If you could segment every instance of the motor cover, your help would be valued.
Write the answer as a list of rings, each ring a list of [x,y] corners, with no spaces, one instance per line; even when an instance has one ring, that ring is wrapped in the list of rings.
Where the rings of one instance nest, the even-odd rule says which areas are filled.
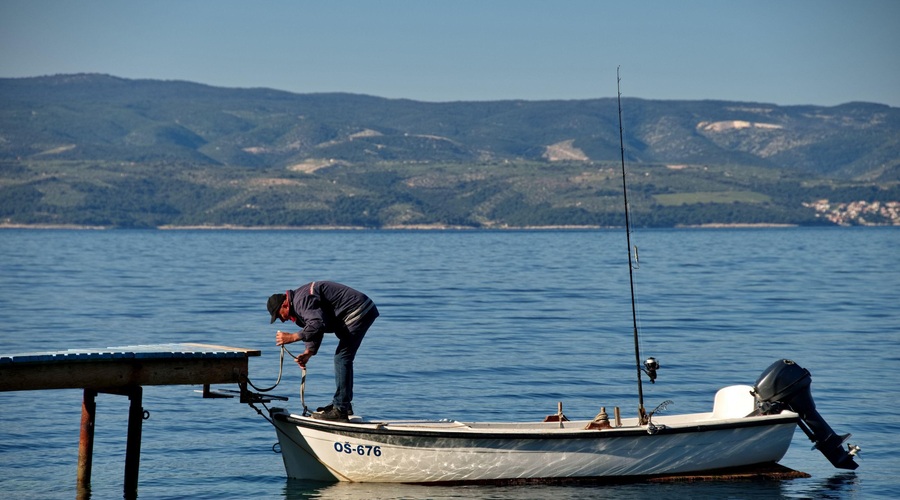
[[[753,390],[759,413],[765,414],[779,413],[784,407],[798,414],[802,421],[800,426],[815,445],[836,468],[855,469],[859,466],[853,459],[854,454],[843,448],[843,443],[850,435],[838,436],[817,411],[811,392],[811,376],[808,370],[801,367],[792,360],[782,359],[769,366],[758,378]]]

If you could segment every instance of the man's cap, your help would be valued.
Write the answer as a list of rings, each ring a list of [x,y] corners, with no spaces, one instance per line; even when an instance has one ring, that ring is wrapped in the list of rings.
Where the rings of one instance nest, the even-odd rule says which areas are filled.
[[[278,319],[278,313],[282,305],[286,299],[286,294],[277,294],[277,293],[270,296],[267,303],[267,308],[271,316],[270,324],[274,323],[275,320]]]

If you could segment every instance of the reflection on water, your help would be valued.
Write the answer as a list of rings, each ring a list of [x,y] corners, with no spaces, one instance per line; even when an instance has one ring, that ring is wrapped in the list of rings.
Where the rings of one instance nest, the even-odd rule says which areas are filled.
[[[809,480],[804,490],[804,494],[808,494],[809,498],[824,499],[835,499],[858,498],[862,492],[860,488],[859,478],[856,472],[846,472],[844,473],[839,473],[829,477]],[[877,496],[874,490],[869,492],[873,496]],[[891,493],[889,490],[884,493]],[[896,490],[892,493],[896,495]]]
[[[287,480],[283,495],[287,499],[314,499],[318,498],[339,499],[470,499],[520,500],[542,498],[565,499],[608,498],[629,499],[663,498],[672,499],[708,499],[747,498],[771,499],[791,496],[786,487],[792,481],[766,480],[653,483],[642,483],[607,485],[584,484],[508,486],[436,486],[342,483],[326,484],[294,480]],[[845,495],[853,490],[846,489],[835,491],[835,495]],[[819,497],[817,492],[811,492],[810,498],[833,498],[829,497]]]

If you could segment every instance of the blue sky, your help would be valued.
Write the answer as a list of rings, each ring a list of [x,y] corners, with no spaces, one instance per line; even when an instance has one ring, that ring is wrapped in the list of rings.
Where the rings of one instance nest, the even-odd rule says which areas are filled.
[[[622,1],[584,0],[374,0],[370,1],[94,0],[0,0],[0,77],[21,77],[65,73],[97,72],[123,77],[191,81],[225,87],[266,87],[300,93],[337,91],[428,101],[577,99],[616,96],[615,67],[621,66],[623,96],[653,99],[708,99],[831,106],[851,101],[870,101],[900,107],[900,3],[896,0],[718,0]]]

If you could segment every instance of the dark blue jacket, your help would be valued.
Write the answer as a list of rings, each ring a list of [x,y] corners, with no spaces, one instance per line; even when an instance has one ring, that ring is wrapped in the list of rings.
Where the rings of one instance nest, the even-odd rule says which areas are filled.
[[[329,281],[316,281],[302,286],[295,290],[287,292],[291,306],[290,319],[302,328],[300,338],[313,355],[317,352],[323,339],[324,333],[335,333],[339,339],[352,333],[356,327],[370,325],[372,321],[360,321],[364,319],[371,320],[378,316],[377,308],[368,296],[346,285]]]

